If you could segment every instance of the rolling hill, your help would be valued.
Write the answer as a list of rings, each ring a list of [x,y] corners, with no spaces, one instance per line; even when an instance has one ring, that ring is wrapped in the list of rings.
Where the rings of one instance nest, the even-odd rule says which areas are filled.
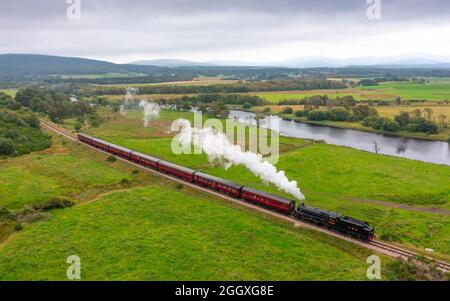
[[[154,66],[120,65],[104,61],[95,60],[71,57],[67,57],[27,54],[4,54],[0,56],[0,76],[15,76],[38,75],[56,75],[79,74],[102,74],[116,72],[137,72],[147,74],[165,70],[165,68]]]

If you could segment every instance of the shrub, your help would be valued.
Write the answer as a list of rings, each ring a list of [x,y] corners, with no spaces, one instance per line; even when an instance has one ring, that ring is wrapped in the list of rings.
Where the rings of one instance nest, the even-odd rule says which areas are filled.
[[[295,112],[295,116],[301,118],[301,117],[305,117],[306,116],[306,112],[303,110],[299,110]]]
[[[268,113],[271,112],[271,108],[269,107],[265,107],[267,108],[264,108],[262,112],[264,113]]]
[[[117,158],[116,160],[116,157],[112,156],[108,156],[107,161],[110,162],[116,162]]]
[[[314,109],[316,110],[309,111],[307,114],[307,116],[308,120],[317,121],[321,121],[329,119],[328,118],[328,112],[320,109]]]
[[[410,121],[410,117],[409,113],[405,112],[401,112],[399,115],[395,116],[394,120],[399,123],[400,126],[403,127],[407,126],[407,123],[408,125]]]
[[[408,124],[407,126],[406,124],[405,130],[411,132],[416,132],[417,130],[417,126],[414,124]]]
[[[178,191],[179,190],[183,189],[184,185],[180,183],[177,183],[175,187]]]
[[[286,107],[280,112],[283,114],[291,114],[293,113],[293,109],[290,107]]]
[[[127,186],[131,184],[131,181],[125,178],[124,177],[121,181],[121,183],[123,186]]]
[[[346,121],[350,115],[350,113],[347,109],[340,107],[335,107],[337,108],[332,108],[332,109],[328,111],[328,117],[330,120],[337,121]]]
[[[14,145],[11,139],[0,138],[0,155],[12,155],[15,151]]]
[[[250,103],[247,102],[243,104],[242,107],[244,109],[249,109],[253,107],[254,106]]]
[[[33,209],[41,211],[49,211],[55,209],[63,209],[68,207],[72,207],[76,204],[70,200],[66,198],[53,198],[48,201],[44,203],[33,206]]]
[[[383,128],[385,131],[392,132],[396,132],[400,130],[400,126],[398,122],[390,119],[388,120],[386,120],[383,124]]]

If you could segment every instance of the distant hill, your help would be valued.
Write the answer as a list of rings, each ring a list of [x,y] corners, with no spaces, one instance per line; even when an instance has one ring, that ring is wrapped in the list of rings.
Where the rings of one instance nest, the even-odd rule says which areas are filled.
[[[28,54],[4,54],[0,56],[0,76],[12,76],[35,75],[62,75],[85,74],[103,74],[115,72],[138,72],[148,74],[157,71],[163,71],[164,69],[160,67],[154,66],[121,65],[103,61],[79,58]]]
[[[154,60],[139,60],[131,63],[129,64],[136,65],[151,66],[168,67],[172,68],[183,67],[187,67],[208,66],[212,66],[212,64],[195,62],[187,60],[169,59],[158,59]]]

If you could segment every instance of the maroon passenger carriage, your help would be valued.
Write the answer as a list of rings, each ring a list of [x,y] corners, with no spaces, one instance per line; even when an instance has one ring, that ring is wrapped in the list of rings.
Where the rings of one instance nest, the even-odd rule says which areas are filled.
[[[158,162],[158,170],[165,173],[175,176],[189,182],[193,182],[193,175],[196,171],[194,170],[174,164],[166,161],[161,160],[159,161]]]
[[[160,159],[153,157],[140,153],[138,153],[133,151],[130,158],[132,161],[136,163],[144,166],[149,167],[156,170],[158,169],[158,162],[161,161]]]
[[[275,210],[286,214],[290,214],[294,211],[295,207],[295,201],[287,199],[273,195],[254,189],[243,187],[242,190],[242,198],[247,201],[271,208]]]
[[[193,182],[201,186],[202,186],[225,193],[237,198],[241,198],[243,186],[235,184],[233,182],[222,179],[200,172],[194,172]]]

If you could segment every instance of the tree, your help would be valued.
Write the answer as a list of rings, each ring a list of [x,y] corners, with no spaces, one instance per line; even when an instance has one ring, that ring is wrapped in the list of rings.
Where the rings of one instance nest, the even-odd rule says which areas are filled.
[[[14,153],[15,149],[14,150],[14,145],[11,139],[0,138],[0,155],[11,155]]]
[[[299,110],[295,112],[295,116],[301,118],[301,117],[305,117],[306,116],[306,112],[303,110]]]
[[[423,111],[423,112],[425,116],[428,120],[431,120],[433,116],[433,110],[430,108],[425,108]]]
[[[420,109],[416,109],[412,111],[411,114],[416,117],[421,117],[422,115],[422,111]]]
[[[252,108],[253,105],[250,103],[247,102],[243,104],[242,107],[242,108],[247,110]]]
[[[328,115],[327,111],[321,110],[322,109],[318,109],[307,112],[307,116],[308,120],[319,121],[327,120],[328,119]]]
[[[346,109],[342,107],[335,107],[337,108],[332,108],[332,109],[328,111],[328,117],[330,120],[337,121],[345,121],[349,118],[350,114],[350,112]]]
[[[396,116],[395,116],[394,120],[399,123],[399,124],[401,127],[405,127],[410,121],[410,117],[409,113],[405,112],[400,112],[400,114]]]
[[[2,92],[0,92],[0,107],[7,107],[13,104],[14,102],[14,101],[11,96],[8,95]]]
[[[373,142],[374,146],[374,150],[377,155],[380,151],[381,149],[381,147],[377,141],[375,141]]]
[[[400,130],[400,126],[398,122],[390,119],[389,119],[384,122],[383,127],[384,130],[390,132],[396,132]]]
[[[78,133],[81,131],[82,127],[81,123],[76,123],[74,127],[75,131]]]
[[[373,114],[373,112],[371,112],[371,108],[367,105],[359,105],[352,108],[353,114],[357,120],[362,120],[367,117]],[[374,110],[376,111],[375,108]]]
[[[291,114],[293,113],[293,109],[290,107],[286,107],[280,112],[283,114]]]
[[[438,116],[440,122],[443,127],[446,123],[447,116],[443,114],[440,114],[439,117]]]

